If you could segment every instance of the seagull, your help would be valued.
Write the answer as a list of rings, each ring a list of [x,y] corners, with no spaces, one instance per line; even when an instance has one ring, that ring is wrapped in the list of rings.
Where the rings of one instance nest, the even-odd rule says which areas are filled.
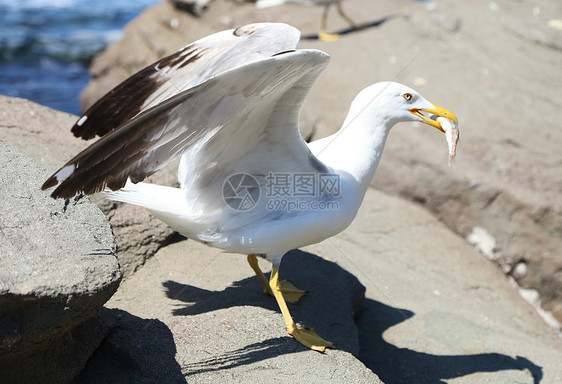
[[[327,53],[312,49],[296,49],[300,36],[299,30],[285,24],[257,23],[214,34],[197,41],[147,67],[114,88],[81,116],[72,128],[73,135],[86,139],[102,136],[70,160],[44,182],[42,190],[54,187],[51,197],[68,199],[80,193],[91,194],[99,192],[108,199],[142,206],[182,235],[228,252],[244,254],[266,292],[275,298],[282,313],[288,333],[306,347],[321,352],[332,345],[312,329],[297,327],[286,304],[296,302],[305,292],[286,281],[278,281],[282,255],[293,249],[320,242],[344,230],[356,215],[380,160],[389,131],[397,122],[421,122],[443,131],[439,118],[456,125],[457,119],[452,113],[431,103],[411,88],[394,82],[377,83],[362,90],[352,103],[342,127],[337,133],[307,144],[299,132],[298,123],[299,112],[309,91],[329,60]],[[178,188],[148,183],[142,181],[179,157]],[[264,257],[273,264],[269,280],[258,267],[257,256]]]
[[[324,10],[322,16],[321,27],[318,36],[319,39],[325,41],[335,41],[339,39],[339,34],[330,34],[326,32],[327,24],[327,18],[330,6],[336,4],[339,15],[353,28],[356,30],[357,26],[344,12],[341,5],[341,0],[257,0],[256,5],[257,8],[265,8],[279,5],[287,3],[295,3],[307,6],[320,5],[324,5]]]

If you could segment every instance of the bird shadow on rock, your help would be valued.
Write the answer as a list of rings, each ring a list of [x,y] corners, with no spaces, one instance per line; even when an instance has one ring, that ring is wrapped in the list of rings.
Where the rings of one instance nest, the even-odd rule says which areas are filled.
[[[428,384],[433,383],[443,383],[447,380],[480,372],[495,372],[507,370],[528,370],[531,374],[535,384],[540,382],[543,376],[542,368],[524,357],[518,356],[514,358],[510,356],[498,353],[486,353],[467,355],[434,355],[405,348],[400,348],[386,341],[383,337],[384,331],[412,317],[414,313],[410,311],[389,306],[380,302],[367,299],[356,319],[359,330],[361,349],[359,357],[364,364],[379,376],[382,381],[387,384],[412,383]]]
[[[358,355],[359,345],[353,313],[358,311],[364,298],[364,288],[354,276],[334,263],[310,253],[294,250],[285,255],[280,270],[280,279],[287,279],[298,287],[310,291],[297,302],[288,306],[296,323],[315,329],[320,335],[333,343],[339,349]],[[257,307],[279,312],[278,306],[274,298],[265,294],[256,275],[236,282],[222,291],[213,291],[171,281],[163,282],[167,296],[172,300],[184,302],[172,311],[175,316],[192,316],[209,313],[223,309],[250,306]],[[183,368],[186,372],[200,373],[245,365],[287,354],[307,352],[310,351],[287,335],[275,337],[192,364]],[[278,326],[281,331],[284,323],[280,321]]]
[[[80,375],[73,380],[74,384],[154,383],[181,383],[185,384],[186,380],[175,357],[177,351],[172,332],[164,323],[156,319],[146,319],[135,316],[123,310],[102,308],[99,315],[110,328],[109,334],[90,358]]]
[[[280,269],[281,279],[288,279],[298,287],[310,291],[298,303],[289,306],[293,319],[303,325],[313,327],[320,335],[333,342],[339,350],[350,352],[357,357],[387,384],[408,383],[442,383],[446,380],[479,372],[495,372],[505,370],[528,370],[532,375],[536,384],[542,380],[542,368],[523,357],[514,358],[500,353],[487,353],[468,355],[434,355],[405,348],[400,348],[385,341],[383,335],[386,330],[412,317],[414,313],[405,309],[395,308],[374,300],[364,298],[364,288],[354,276],[336,264],[310,253],[296,250],[285,255]],[[163,282],[168,298],[185,302],[172,312],[178,316],[192,316],[232,307],[255,306],[279,312],[275,299],[264,294],[256,276],[235,282],[222,291],[212,291],[171,281]],[[222,355],[196,362],[184,367],[184,372],[200,373],[232,368],[265,360],[284,354],[307,352],[307,349],[287,336],[272,338],[227,352]]]
[[[191,363],[183,366],[183,373],[189,378],[190,375],[225,370],[274,358],[281,355],[296,353],[301,353],[307,351],[301,345],[287,337],[276,337],[265,340],[262,342],[250,344],[242,348],[230,351],[221,355]]]
[[[370,21],[359,24],[355,27],[348,27],[334,32],[332,32],[341,36],[350,34],[358,32],[377,27],[379,27],[388,21],[395,18],[400,17],[406,17],[402,14],[392,14],[373,21]],[[301,39],[306,40],[318,40],[319,38],[318,34],[312,34],[306,35],[301,36]]]

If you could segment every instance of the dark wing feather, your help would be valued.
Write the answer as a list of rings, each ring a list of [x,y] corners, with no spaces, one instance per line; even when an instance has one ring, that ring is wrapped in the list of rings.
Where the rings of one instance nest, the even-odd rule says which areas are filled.
[[[115,190],[124,186],[128,178],[136,184],[163,167],[171,160],[182,154],[190,146],[205,140],[211,133],[221,132],[221,139],[226,147],[212,153],[212,163],[231,164],[247,153],[259,153],[260,140],[273,145],[285,161],[294,161],[293,168],[302,164],[309,165],[311,153],[299,133],[297,125],[298,112],[307,93],[319,74],[328,62],[329,56],[320,51],[302,50],[275,56],[231,69],[177,95],[142,113],[94,143],[72,159],[46,181],[42,187],[43,190],[61,183],[50,195],[54,198],[69,198],[80,192],[91,194],[102,190],[106,187]],[[271,158],[274,150],[262,148]],[[209,172],[205,169],[200,172]]]
[[[74,136],[88,139],[105,135],[139,114],[223,71],[289,50],[295,50],[301,33],[294,28],[285,24],[259,23],[249,25],[233,30],[220,32],[201,39],[150,65],[118,85],[87,110],[71,129]]]

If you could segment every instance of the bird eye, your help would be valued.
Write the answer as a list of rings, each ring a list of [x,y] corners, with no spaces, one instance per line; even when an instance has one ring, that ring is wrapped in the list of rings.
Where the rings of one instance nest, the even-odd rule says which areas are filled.
[[[410,101],[413,97],[412,94],[408,93],[404,93],[403,96],[403,97],[406,101]]]

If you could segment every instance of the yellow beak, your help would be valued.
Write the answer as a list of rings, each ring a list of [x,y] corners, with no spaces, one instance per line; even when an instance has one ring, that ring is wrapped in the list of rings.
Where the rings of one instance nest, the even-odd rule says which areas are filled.
[[[455,122],[455,124],[458,124],[458,121],[455,115],[451,112],[447,110],[432,104],[434,108],[413,108],[409,110],[413,114],[421,118],[422,122],[432,126],[438,129],[443,132],[444,132],[439,123],[435,120],[422,114],[421,112],[424,112],[428,114],[447,118]]]

